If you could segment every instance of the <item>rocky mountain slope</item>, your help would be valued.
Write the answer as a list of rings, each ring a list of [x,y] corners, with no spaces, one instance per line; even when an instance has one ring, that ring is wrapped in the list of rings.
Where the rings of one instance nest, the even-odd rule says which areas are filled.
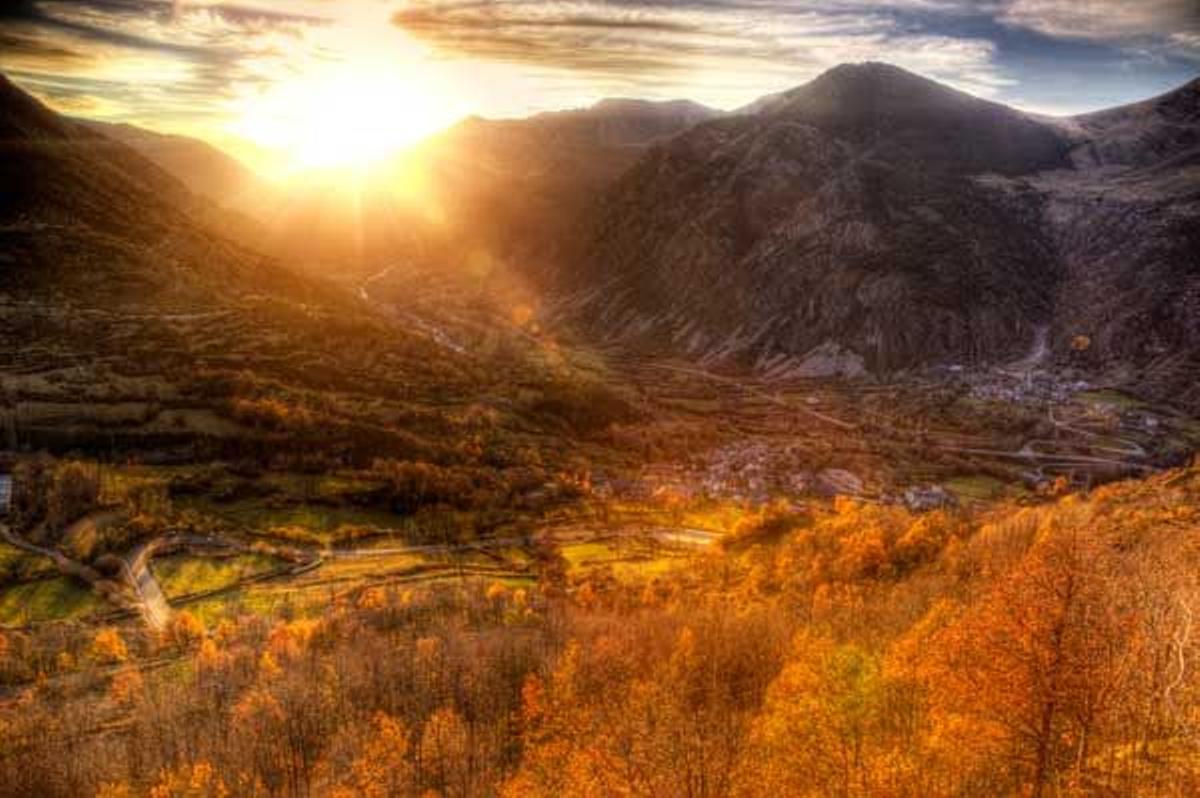
[[[1100,370],[1133,372],[1191,358],[1200,311],[1195,295],[1197,247],[1197,83],[1143,104],[1065,120],[1046,120],[978,99],[886,64],[839,66],[806,85],[753,105],[749,112],[703,123],[653,149],[609,192],[562,279],[594,333],[685,350],[705,359],[750,362],[764,369],[814,374],[882,372],[935,363],[982,364],[1016,358],[1030,350],[1044,328],[1051,331],[1050,353]]]
[[[1053,339],[1057,355],[1111,374],[1148,396],[1200,408],[1200,80],[1145,102],[1057,122],[1072,141],[1072,167],[1005,183],[1018,196],[1033,192],[1043,207],[1043,226],[1051,236],[1065,276],[1057,288]],[[1086,336],[1086,349],[1071,351],[1077,336]]]
[[[971,179],[986,163],[1007,174],[1065,165],[1068,146],[1063,136],[1007,108],[984,102],[890,66],[872,64],[834,69],[808,85],[775,98],[756,114],[736,116],[699,125],[647,155],[606,198],[574,278],[579,289],[601,282],[607,288],[590,309],[603,330],[672,339],[690,352],[713,357],[748,357],[763,365],[813,353],[803,369],[820,373],[899,368],[925,359],[988,359],[1015,354],[1050,317],[1058,269],[1047,238],[1037,225],[1038,207],[1009,202],[1003,194]]]

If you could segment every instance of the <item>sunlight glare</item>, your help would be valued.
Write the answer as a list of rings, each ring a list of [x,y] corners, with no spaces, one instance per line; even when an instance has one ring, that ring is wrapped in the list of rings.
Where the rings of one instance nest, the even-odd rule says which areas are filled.
[[[301,75],[277,85],[244,107],[239,133],[267,147],[283,151],[295,169],[304,169],[370,165],[454,122],[457,115],[453,107],[427,91],[418,74],[405,75],[364,65],[342,64],[316,75]]]
[[[451,86],[443,68],[424,46],[390,23],[375,0],[350,0],[329,8],[329,25],[307,27],[299,38],[278,40],[274,44],[287,60],[264,60],[262,80],[236,100],[234,134],[275,155],[277,177],[290,177],[305,171],[337,169],[362,172],[364,167],[373,167],[394,153],[450,125],[465,114],[460,96]]]

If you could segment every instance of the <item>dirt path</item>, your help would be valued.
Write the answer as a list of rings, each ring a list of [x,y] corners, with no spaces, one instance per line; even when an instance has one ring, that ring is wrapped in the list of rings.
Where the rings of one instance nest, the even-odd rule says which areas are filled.
[[[123,572],[133,591],[138,602],[138,609],[147,625],[153,630],[160,631],[165,628],[171,616],[171,609],[157,581],[149,567],[149,562],[154,555],[166,545],[166,538],[160,537],[146,542],[135,548],[127,560],[123,560]]]
[[[255,551],[253,547],[235,540],[186,534],[168,534],[147,541],[136,547],[122,562],[124,574],[136,597],[138,610],[149,627],[156,630],[165,628],[171,617],[172,609],[153,573],[150,564],[154,557],[181,550],[200,556],[206,551],[217,552],[222,556]],[[258,574],[246,577],[222,589],[228,589],[277,576],[297,574],[317,566],[321,560],[320,555],[308,555],[297,550],[276,548],[270,554],[291,562],[291,566],[266,574]]]
[[[134,592],[139,611],[147,625],[153,630],[158,631],[164,630],[171,616],[171,609],[150,569],[144,565],[136,571],[126,563],[124,569],[125,575]]]
[[[127,595],[118,584],[104,577],[92,567],[71,559],[59,551],[35,544],[14,533],[6,524],[0,524],[0,537],[10,544],[26,552],[50,559],[61,574],[84,581],[96,593],[125,612],[138,606],[134,596]],[[88,515],[67,527],[68,532],[79,529],[82,523],[96,523],[104,514]],[[130,581],[129,587],[134,589],[134,583]]]

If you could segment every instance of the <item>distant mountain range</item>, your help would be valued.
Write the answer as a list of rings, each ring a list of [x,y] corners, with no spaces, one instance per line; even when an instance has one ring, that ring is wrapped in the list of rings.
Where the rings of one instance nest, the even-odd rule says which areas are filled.
[[[127,124],[116,124],[83,119],[72,120],[136,151],[161,168],[185,183],[190,190],[219,204],[233,208],[244,207],[263,199],[261,195],[269,189],[258,175],[235,158],[207,142],[185,136],[159,133]]]
[[[442,261],[470,248],[500,259],[521,259],[535,252],[540,256],[577,223],[580,214],[650,147],[702,121],[719,116],[721,112],[687,101],[656,102],[630,99],[608,99],[588,108],[540,114],[527,119],[497,120],[472,117],[425,141],[413,151],[377,166],[356,189],[355,202],[347,203],[342,173],[311,173],[281,186],[260,178],[232,157],[204,142],[178,135],[164,135],[132,126],[74,120],[94,131],[130,147],[205,198],[256,220],[241,236],[255,247],[303,266],[375,269],[398,258]],[[420,204],[413,204],[398,184],[410,179],[421,182]]]
[[[363,270],[415,260],[448,268],[485,257],[556,296],[561,319],[595,337],[775,373],[848,376],[954,364],[969,366],[1042,358],[1110,377],[1156,398],[1200,406],[1200,80],[1143,103],[1070,118],[1041,117],[976,98],[895,67],[871,63],[839,66],[804,85],[727,114],[686,102],[604,101],[590,108],[513,120],[469,119],[421,144],[402,164],[388,164],[366,187],[354,226],[337,216],[319,182],[258,208],[262,230],[232,229],[242,240],[296,264],[311,261]],[[0,210],[26,217],[76,216],[147,233],[171,227],[170,213],[213,214],[213,206],[182,188],[231,206],[254,176],[218,151],[196,141],[58,118],[4,83],[6,139],[63,140],[52,149],[63,163],[43,171],[38,147],[5,145],[30,157],[4,158]],[[426,197],[415,207],[394,202],[395,174],[416,171]],[[25,174],[50,174],[31,188]]]

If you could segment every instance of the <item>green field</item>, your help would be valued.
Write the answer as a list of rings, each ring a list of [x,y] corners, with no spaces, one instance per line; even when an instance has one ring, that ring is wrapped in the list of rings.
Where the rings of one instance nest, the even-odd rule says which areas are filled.
[[[152,562],[151,568],[164,594],[170,599],[194,593],[215,590],[230,586],[245,578],[274,570],[282,565],[281,561],[268,556],[256,554],[246,554],[235,557],[218,559],[185,555],[174,555],[157,559]]]
[[[335,544],[356,537],[356,531],[393,530],[405,531],[413,522],[389,512],[364,508],[303,504],[272,506],[269,500],[251,499],[224,504],[208,501],[191,501],[181,504],[191,509],[218,516],[237,526],[260,534],[296,542],[322,546]]]
[[[948,480],[944,486],[962,501],[992,501],[1020,491],[1011,484],[986,475],[964,475]]]
[[[17,577],[21,580],[26,580],[55,574],[55,569],[48,559],[32,555],[6,543],[0,542],[0,575],[7,578]]]
[[[687,560],[686,556],[677,553],[629,543],[613,544],[602,542],[565,543],[561,548],[561,552],[573,571],[580,570],[585,571],[596,568],[611,568],[613,576],[619,579],[631,581],[653,577],[671,571]]]
[[[15,585],[0,590],[0,625],[17,626],[53,620],[61,620],[84,617],[106,607],[86,586],[75,580],[67,577],[53,577]]]

